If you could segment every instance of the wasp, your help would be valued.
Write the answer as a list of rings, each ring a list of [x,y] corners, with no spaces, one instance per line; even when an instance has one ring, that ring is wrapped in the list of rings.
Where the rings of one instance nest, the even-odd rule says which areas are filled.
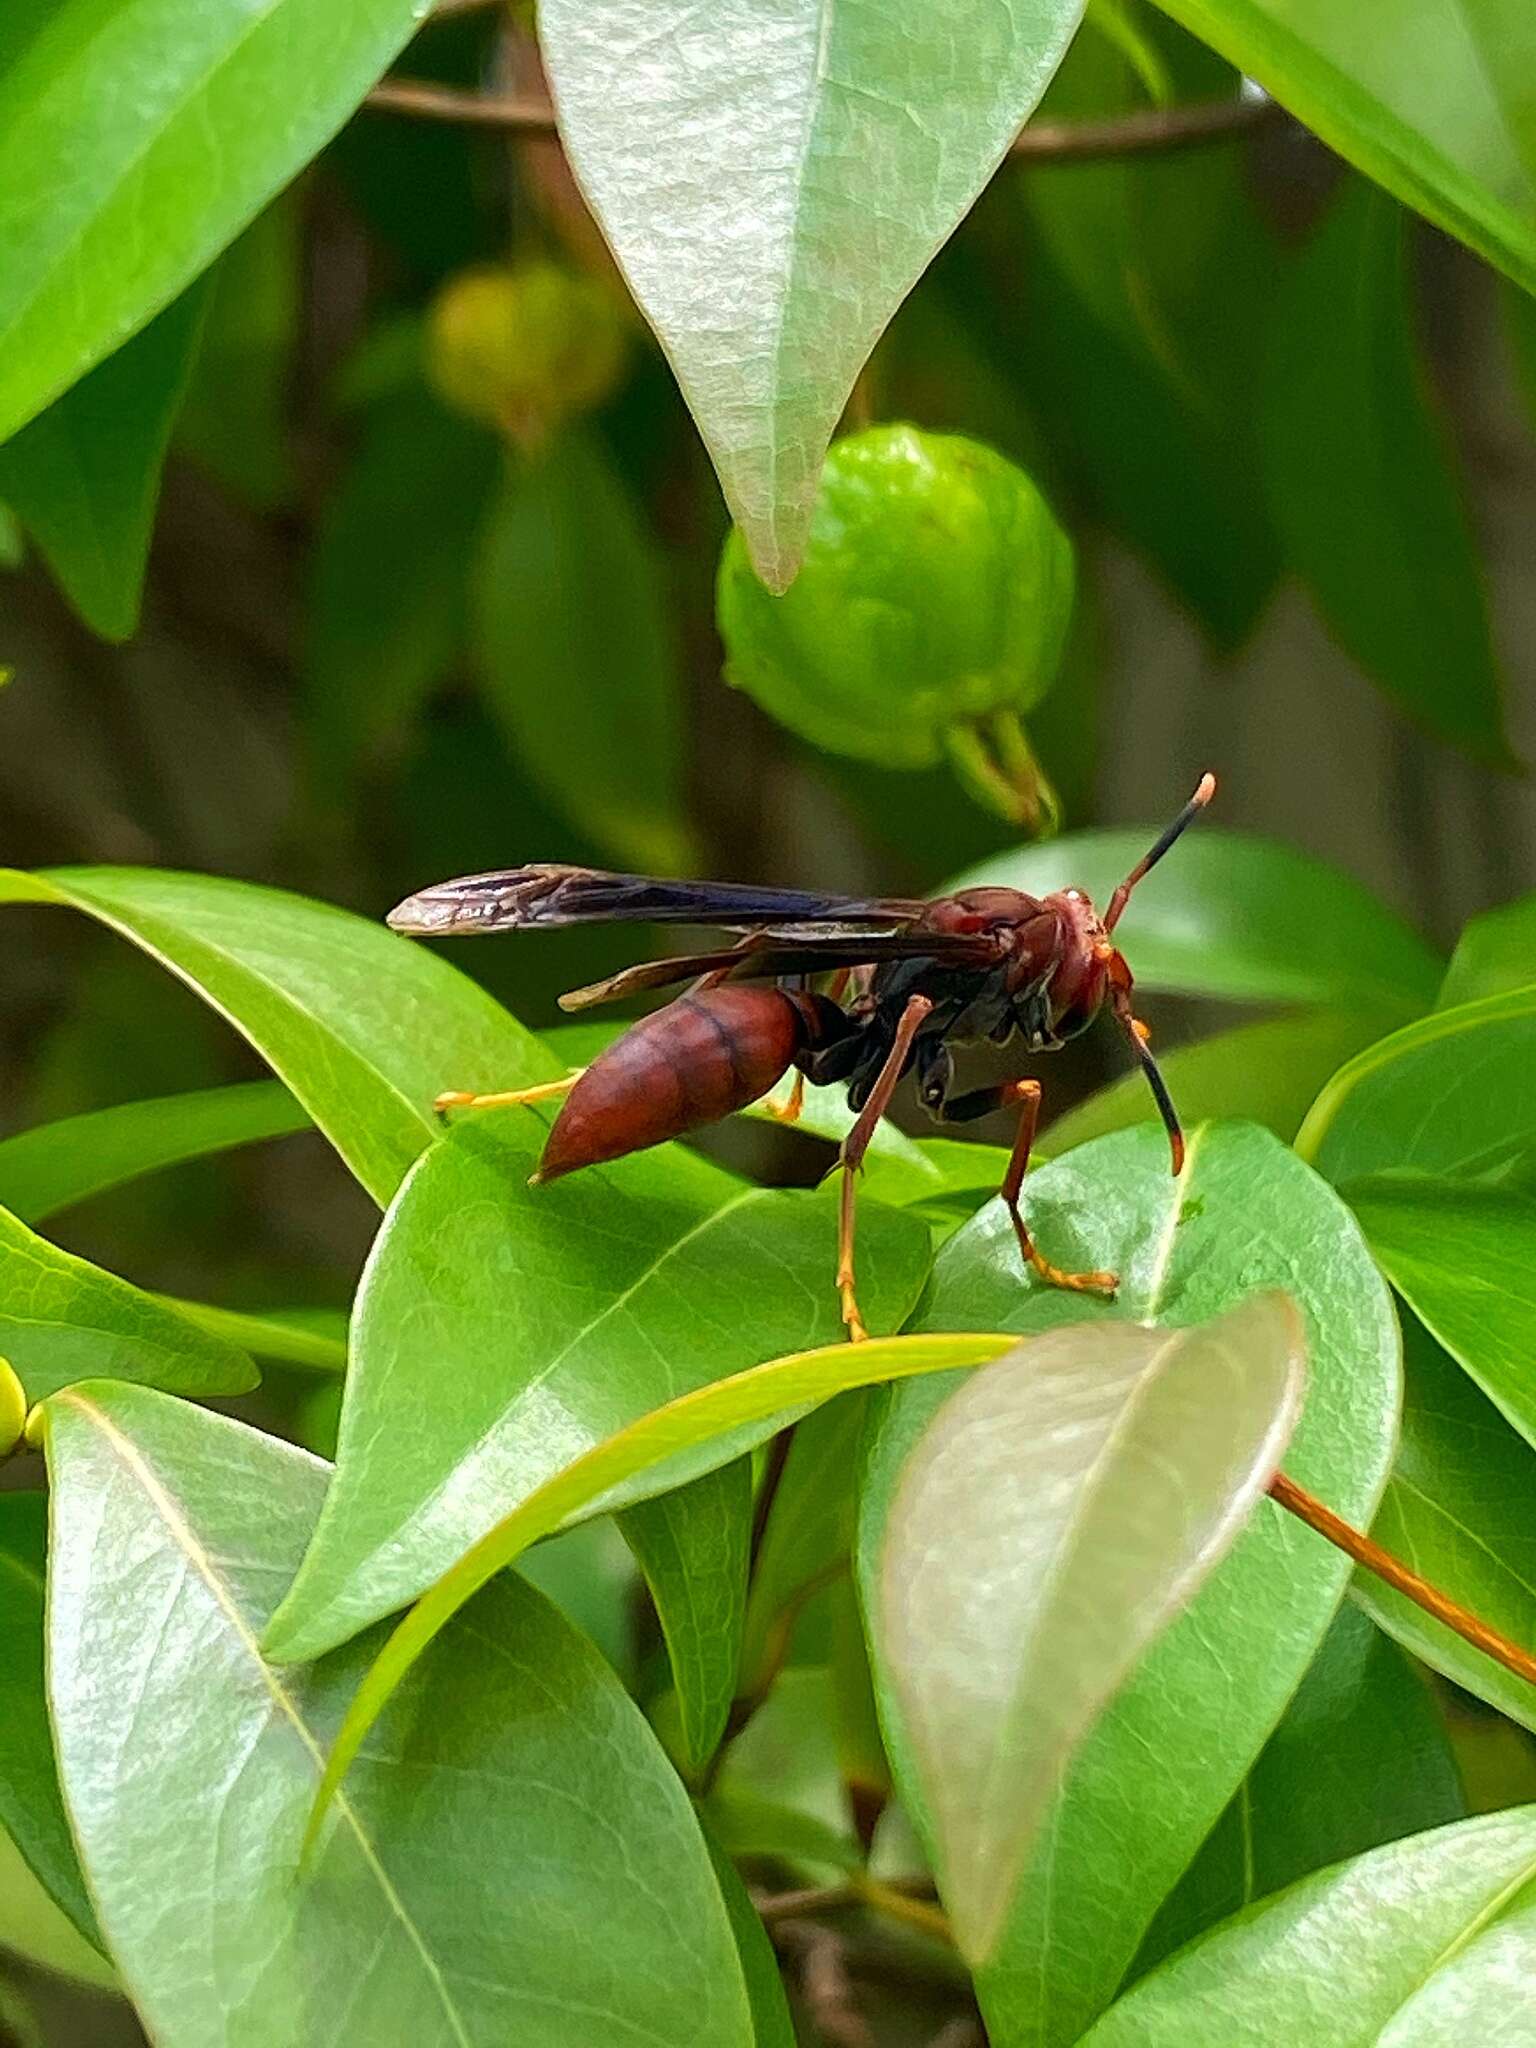
[[[1001,1193],[1023,1258],[1045,1284],[1108,1297],[1117,1289],[1114,1273],[1064,1271],[1045,1257],[1028,1229],[1020,1201],[1042,1100],[1039,1081],[1022,1077],[955,1094],[953,1046],[1018,1041],[1029,1054],[1057,1049],[1086,1030],[1107,1006],[1145,1074],[1169,1138],[1175,1176],[1183,1167],[1184,1143],[1176,1111],[1132,1004],[1132,972],[1111,938],[1133,890],[1211,800],[1216,780],[1206,773],[1186,806],[1114,891],[1102,916],[1080,888],[1038,897],[1005,887],[979,887],[931,900],[850,898],[786,889],[608,873],[569,865],[539,864],[447,881],[406,898],[387,918],[396,932],[435,937],[638,920],[707,926],[738,935],[728,947],[640,964],[560,998],[568,1011],[689,980],[691,988],[631,1026],[589,1066],[564,1080],[512,1092],[440,1095],[439,1113],[565,1096],[532,1182],[539,1184],[697,1130],[765,1097],[793,1069],[790,1099],[773,1113],[790,1123],[800,1114],[805,1083],[843,1083],[855,1121],[842,1144],[837,1286],[849,1338],[866,1338],[855,1285],[855,1181],[876,1128],[909,1070],[924,1108],[941,1124],[965,1123],[1009,1107],[1020,1114]]]

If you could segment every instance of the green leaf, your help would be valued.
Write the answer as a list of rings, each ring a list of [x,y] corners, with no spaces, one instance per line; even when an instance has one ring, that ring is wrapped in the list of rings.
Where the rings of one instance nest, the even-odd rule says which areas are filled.
[[[1409,316],[1404,215],[1380,194],[1352,179],[1279,293],[1259,409],[1265,480],[1290,565],[1308,588],[1337,641],[1400,707],[1433,734],[1507,767],[1512,761],[1503,732],[1500,691],[1479,564],[1442,430],[1432,413]]]
[[[101,1939],[79,1867],[60,1791],[44,1687],[44,1609],[47,1503],[41,1492],[0,1492],[0,1723],[5,1733],[0,1749],[0,1826],[47,1893],[85,1940],[99,1949]],[[0,1940],[8,1937],[10,1923],[0,1920]]]
[[[740,1667],[740,1691],[750,1699],[764,1694],[782,1661],[788,1636],[808,1596],[847,1563],[853,1527],[853,1481],[864,1424],[865,1402],[861,1395],[849,1394],[830,1402],[796,1426],[756,1557],[748,1601]]]
[[[1299,1153],[1337,1184],[1387,1170],[1501,1178],[1528,1168],[1536,1143],[1536,990],[1536,985],[1431,1014],[1370,1046],[1345,1065],[1322,1091],[1295,1138]]]
[[[737,1859],[756,1864],[771,1863],[800,1881],[820,1881],[861,1870],[865,1859],[854,1835],[847,1791],[842,1777],[835,1721],[835,1694],[830,1669],[814,1663],[787,1668],[724,1753],[708,1802],[714,1825]]]
[[[728,1440],[735,1450],[748,1430],[760,1439],[838,1392],[883,1380],[973,1366],[1010,1348],[1006,1338],[984,1335],[877,1338],[856,1346],[843,1342],[779,1358],[688,1392],[626,1425],[547,1480],[493,1528],[432,1587],[397,1626],[359,1688],[334,1746],[316,1805],[316,1826],[379,1713],[428,1645],[475,1592],[532,1544],[579,1515],[621,1502],[639,1491],[638,1481],[655,1492],[658,1468],[666,1471],[668,1484],[680,1464],[699,1464],[701,1449]]]
[[[1387,2041],[1408,2048],[1443,2048],[1480,2039],[1517,2041],[1528,2032],[1523,1988],[1536,1961],[1536,1809],[1523,1808],[1467,1820],[1392,1844],[1299,1883],[1172,1959],[1115,2006],[1087,2036],[1082,2048],[1324,2048],[1372,2048]]]
[[[1285,1715],[1190,1869],[1160,1909],[1136,1962],[1137,1976],[1216,1923],[1315,1870],[1404,1836],[1462,1818],[1466,1808],[1445,1727],[1421,1673],[1356,1607],[1346,1604],[1339,1611]]]
[[[561,1067],[506,1011],[448,963],[379,926],[324,904],[250,884],[156,870],[76,868],[29,875],[0,869],[0,900],[71,905],[118,932],[185,981],[250,1040],[382,1207],[418,1155],[439,1133],[431,1102],[443,1089],[512,1088],[558,1075]]]
[[[1536,985],[1536,893],[1494,908],[1470,920],[1461,933],[1436,1002],[1438,1008],[1452,1008],[1488,997]]]
[[[634,1558],[612,1518],[597,1518],[575,1526],[539,1544],[520,1561],[520,1574],[557,1606],[565,1617],[587,1635],[631,1691],[634,1674],[633,1626],[638,1578]]]
[[[214,0],[191,15],[172,0],[20,0],[0,51],[0,242],[9,251],[0,291],[0,442],[6,439],[173,300],[329,139],[415,29],[420,0],[271,0],[257,13],[233,0]]]
[[[484,699],[531,778],[570,823],[632,867],[665,874],[690,871],[698,858],[684,804],[685,719],[681,676],[660,562],[629,495],[593,431],[570,429],[535,457],[509,462],[483,531],[473,577],[477,666]]]
[[[1061,59],[1082,11],[1076,0],[1034,0],[1016,9],[960,0],[941,10],[915,0],[867,11],[789,0],[768,15],[749,8],[724,24],[683,0],[544,0],[538,24],[567,152],[588,199],[674,367],[759,573],[773,590],[785,589],[800,562],[824,453],[859,369],[899,304],[982,190]]]
[[[702,1772],[722,1740],[734,1695],[747,1593],[748,1556],[753,1514],[751,1460],[741,1457],[674,1490],[634,1505],[618,1521],[639,1563],[655,1604],[673,1673],[680,1732],[680,1762],[689,1777]]]
[[[44,1888],[9,1836],[0,1828],[0,1970],[10,1950],[29,1963],[98,1992],[111,1993],[119,1988],[114,1970],[95,1947],[88,1943]],[[10,2021],[3,2001],[4,1983],[0,1980],[0,2025]]]
[[[17,1219],[0,1208],[0,1355],[8,1357],[32,1402],[84,1377],[109,1376],[192,1395],[247,1391],[258,1381],[250,1358],[232,1342],[202,1330],[168,1304],[38,1237]]]
[[[22,1220],[35,1225],[75,1203],[165,1167],[255,1141],[309,1129],[311,1121],[286,1088],[277,1083],[244,1083],[128,1103],[35,1127],[0,1142],[0,1201]]]
[[[1418,1175],[1380,1175],[1349,1183],[1343,1190],[1383,1270],[1419,1318],[1527,1440],[1536,1444],[1536,1383],[1531,1370],[1536,1351],[1536,1200],[1507,1188],[1457,1182]]]
[[[1414,1015],[1431,1004],[1443,967],[1429,948],[1384,904],[1339,869],[1278,843],[1222,831],[1200,823],[1137,889],[1115,935],[1142,987],[1163,991],[1253,1001],[1377,1006]],[[1038,895],[1077,885],[1104,909],[1112,891],[1156,839],[1158,827],[1085,832],[1010,851],[978,864],[948,885],[952,890],[999,883]]]
[[[424,700],[455,673],[468,638],[468,567],[497,477],[497,451],[494,438],[414,389],[368,418],[360,451],[325,504],[312,557],[301,668],[307,742],[320,795],[344,803],[358,775],[401,747]]]
[[[1273,590],[1282,563],[1266,504],[1251,485],[1256,464],[1253,382],[1285,257],[1249,191],[1246,151],[1232,145],[1104,157],[1101,161],[1028,164],[1008,184],[1028,220],[1029,242],[1006,274],[1005,303],[986,324],[1013,342],[1011,366],[1092,512],[1137,548],[1225,651],[1243,642]],[[1091,10],[1045,98],[1041,120],[1100,121],[1170,100],[1215,101],[1236,95],[1239,81],[1227,65],[1151,11]]]
[[[206,1333],[237,1345],[257,1356],[336,1376],[346,1372],[348,1319],[345,1311],[316,1308],[246,1312],[159,1294],[153,1298]]]
[[[999,1205],[984,1209],[941,1250],[915,1326],[929,1331],[982,1323],[1026,1335],[1055,1325],[1121,1319],[1180,1328],[1202,1324],[1266,1288],[1284,1289],[1303,1311],[1310,1363],[1307,1402],[1285,1469],[1358,1527],[1367,1524],[1391,1462],[1397,1415],[1399,1337],[1388,1291],[1346,1206],[1278,1140],[1251,1125],[1215,1124],[1193,1132],[1183,1177],[1170,1177],[1164,1136],[1149,1128],[1112,1134],[1058,1160],[1026,1181],[1024,1210],[1047,1256],[1072,1266],[1119,1268],[1122,1289],[1113,1306],[1042,1287],[1021,1275],[1014,1235]],[[1266,1503],[1189,1610],[1153,1647],[1079,1752],[1038,1854],[1026,1872],[998,1955],[978,1978],[988,2025],[1013,2048],[1066,2048],[1111,1998],[1155,1912],[1244,1778],[1322,1640],[1347,1578],[1347,1562]],[[879,1640],[878,1562],[884,1523],[905,1456],[954,1385],[935,1379],[876,1399],[864,1489],[858,1562],[869,1630]],[[903,1803],[920,1818],[905,1736],[886,1675],[877,1667],[883,1722]]]
[[[1301,1408],[1306,1363],[1300,1316],[1285,1297],[1270,1293],[1194,1329],[1167,1332],[1107,1320],[1045,1333],[973,1376],[944,1404],[904,1464],[884,1527],[875,1636],[933,1833],[942,1894],[962,1952],[977,1966],[995,1953],[1024,1867],[1073,1758],[1109,1701],[1235,1543],[1280,1463]]]
[[[796,2048],[796,2037],[776,1956],[763,1923],[738,1873],[706,1823],[703,1832],[722,1898],[734,1934],[751,2012],[755,2048]]]
[[[300,330],[303,252],[301,206],[295,197],[284,197],[267,207],[222,256],[212,274],[202,338],[175,428],[176,446],[246,504],[263,512],[291,504],[296,485],[288,438],[289,379]]]
[[[1413,1317],[1405,1317],[1406,1385],[1400,1454],[1370,1532],[1380,1544],[1508,1639],[1523,1645],[1536,1644],[1536,1532],[1529,1507],[1536,1492],[1536,1455]],[[1476,1650],[1369,1574],[1356,1576],[1355,1596],[1376,1621],[1414,1654],[1524,1727],[1536,1730],[1536,1690]]]
[[[136,631],[162,470],[175,417],[191,370],[207,294],[199,284],[0,448],[0,489],[80,617],[103,639],[125,641]]]
[[[1255,80],[1350,163],[1525,286],[1536,290],[1536,172],[1522,157],[1492,74],[1505,68],[1520,76],[1513,36],[1500,57],[1498,23],[1514,24],[1510,0],[1381,0],[1368,10],[1336,7],[1331,0],[1159,0],[1165,11]]]
[[[732,1930],[688,1799],[641,1716],[592,1647],[524,1583],[504,1578],[463,1620],[387,1724],[302,1872],[299,1847],[320,1759],[364,1647],[295,1675],[265,1665],[256,1646],[274,1597],[295,1568],[324,1489],[324,1465],[230,1420],[126,1388],[96,1385],[60,1396],[48,1409],[47,1447],[55,1494],[49,1678],[66,1796],[106,1933],[147,2030],[166,2048],[411,2040],[457,2048],[515,2040],[544,2048],[588,2048],[599,2037],[751,2048],[751,2024]]]
[[[1191,1124],[1216,1116],[1232,1116],[1259,1123],[1289,1143],[1322,1086],[1345,1061],[1391,1026],[1391,1017],[1368,1010],[1314,1010],[1243,1025],[1189,1045],[1158,1051],[1159,1065],[1183,1120]],[[1154,1120],[1157,1114],[1142,1074],[1132,1070],[1049,1124],[1042,1149],[1051,1157],[1111,1131]]]
[[[835,1285],[835,1202],[827,1195],[750,1188],[676,1147],[533,1188],[526,1185],[544,1129],[526,1108],[461,1123],[408,1180],[376,1243],[359,1293],[336,1471],[312,1549],[274,1624],[268,1647],[284,1660],[311,1657],[422,1592],[510,1511],[617,1431],[681,1393],[778,1354],[829,1341],[841,1329]],[[915,1300],[927,1265],[927,1233],[918,1220],[867,1203],[860,1234],[861,1272],[875,1328],[897,1328]],[[716,1444],[695,1472],[751,1446]],[[454,1373],[454,1400],[439,1398],[445,1365]]]

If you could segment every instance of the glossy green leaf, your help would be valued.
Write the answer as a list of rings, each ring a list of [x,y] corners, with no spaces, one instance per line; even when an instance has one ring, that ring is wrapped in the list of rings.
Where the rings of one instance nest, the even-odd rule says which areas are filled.
[[[1219,1115],[1240,1117],[1264,1126],[1286,1141],[1292,1140],[1319,1090],[1344,1062],[1391,1028],[1394,1018],[1382,1012],[1323,1010],[1296,1013],[1242,1026],[1169,1051],[1158,1048],[1159,1065],[1183,1120],[1191,1124]],[[1047,1125],[1042,1150],[1051,1157],[1108,1132],[1157,1119],[1157,1111],[1141,1072],[1132,1070]]]
[[[826,8],[820,0],[783,0],[771,10],[740,0],[701,13],[686,0],[544,0],[538,25],[568,154],[589,201],[674,367],[761,576],[782,591],[799,565],[824,452],[859,369],[899,304],[981,191],[1060,60],[1082,11],[1077,0],[1035,0],[1003,8],[962,0],[939,10],[918,0],[872,9]]]
[[[1536,1647],[1536,1531],[1529,1506],[1536,1495],[1536,1454],[1412,1317],[1405,1317],[1406,1383],[1400,1453],[1371,1531],[1378,1542],[1513,1643]],[[1536,1729],[1536,1689],[1504,1669],[1363,1571],[1356,1576],[1355,1596],[1375,1620],[1411,1652],[1527,1728]]]
[[[42,1492],[0,1492],[0,1728],[0,1827],[49,1895],[83,1938],[99,1948],[101,1939],[79,1867],[60,1792],[44,1685],[44,1614],[47,1502]],[[6,1923],[0,1919],[0,1942],[7,1938]]]
[[[745,1611],[753,1505],[751,1459],[741,1457],[676,1489],[634,1505],[618,1521],[638,1561],[652,1595],[672,1668],[681,1740],[678,1755],[687,1774],[701,1773],[715,1752],[724,1733],[734,1695]]]
[[[310,1128],[310,1119],[285,1087],[275,1083],[245,1083],[118,1105],[39,1126],[0,1141],[0,1201],[24,1222],[34,1225],[80,1201],[168,1166],[248,1143]]]
[[[725,1908],[735,1937],[752,2019],[754,2048],[795,2048],[797,2039],[776,1957],[764,1924],[739,1874],[706,1823],[705,1838]]]
[[[1517,2043],[1530,2038],[1525,1987],[1536,1964],[1536,1810],[1525,1808],[1475,1818],[1400,1841],[1303,1881],[1182,1952],[1129,1994],[1087,2035],[1083,2048],[1317,2048],[1443,2048],[1480,2039]]]
[[[1413,1175],[1379,1175],[1348,1184],[1343,1190],[1381,1267],[1418,1317],[1530,1443],[1536,1439],[1536,1199],[1507,1188]]]
[[[854,1392],[832,1401],[796,1425],[755,1561],[742,1646],[740,1691],[750,1699],[764,1693],[782,1661],[793,1625],[807,1598],[847,1563],[853,1526],[853,1480],[864,1423],[864,1397]]]
[[[37,1967],[98,1992],[114,1992],[119,1988],[115,1972],[96,1947],[86,1940],[40,1882],[7,1833],[0,1828],[0,1973],[9,1951]],[[11,2021],[3,1999],[5,1985],[0,1975],[0,2027]]]
[[[903,1467],[884,1528],[875,1636],[931,1823],[943,1896],[962,1952],[976,1965],[994,1954],[1017,1884],[1073,1757],[1122,1682],[1232,1548],[1278,1467],[1301,1408],[1306,1365],[1300,1316],[1283,1295],[1266,1294],[1193,1329],[1167,1331],[1108,1321],[1047,1332],[976,1374],[943,1405]]]
[[[499,458],[494,438],[414,390],[369,417],[357,456],[325,504],[312,557],[301,668],[307,741],[321,795],[335,801],[384,756],[400,750],[425,699],[452,677],[468,643],[468,569],[496,482]]]
[[[257,1375],[249,1357],[232,1342],[201,1329],[171,1306],[39,1237],[17,1219],[0,1208],[0,1354],[9,1359],[32,1402],[74,1381],[95,1376],[115,1377],[190,1395],[241,1392],[257,1384]]]
[[[234,1344],[257,1356],[337,1376],[346,1371],[348,1318],[344,1310],[310,1309],[243,1311],[162,1295],[152,1297],[207,1334]]]
[[[1478,560],[1443,433],[1431,410],[1409,313],[1404,216],[1389,200],[1352,180],[1296,264],[1278,299],[1260,408],[1264,477],[1289,564],[1305,585],[1338,642],[1401,709],[1432,733],[1508,765],[1497,672]]]
[[[1529,1170],[1536,1147],[1536,990],[1536,985],[1433,1013],[1366,1048],[1338,1072],[1323,1090],[1296,1137],[1297,1151],[1337,1184],[1385,1171],[1506,1178]]]
[[[486,1592],[384,1725],[308,1862],[299,1864],[304,1819],[339,1704],[367,1651],[361,1645],[298,1675],[265,1665],[256,1645],[274,1598],[298,1562],[327,1474],[306,1454],[189,1405],[100,1384],[63,1394],[49,1407],[48,1452],[55,1493],[55,1551],[49,1613],[51,1691],[67,1800],[108,1939],[148,2031],[166,2048],[407,2039],[444,2048],[589,2048],[595,2037],[751,2048],[751,2027],[735,1943],[694,1814],[653,1736],[601,1658],[538,1594],[511,1577]]]
[[[556,1076],[562,1068],[509,1014],[444,960],[366,920],[284,892],[221,879],[154,870],[79,868],[32,875],[0,869],[0,900],[71,905],[118,932],[178,975],[248,1038],[382,1206],[440,1127],[430,1105],[444,1088],[511,1088]]]
[[[834,1196],[750,1188],[677,1147],[530,1189],[526,1184],[544,1130],[530,1110],[512,1110],[461,1123],[410,1178],[374,1247],[359,1295],[335,1478],[306,1564],[276,1618],[269,1646],[282,1659],[308,1658],[421,1593],[514,1508],[613,1434],[681,1393],[781,1353],[829,1341],[839,1332]],[[861,1273],[874,1329],[898,1327],[918,1294],[927,1263],[927,1233],[917,1220],[867,1203],[860,1230]],[[716,1447],[694,1470],[718,1464],[749,1444]],[[453,1402],[439,1398],[445,1369],[453,1374]]]
[[[1007,1214],[990,1204],[942,1248],[915,1326],[932,1331],[983,1322],[1020,1333],[1116,1318],[1181,1328],[1201,1324],[1265,1289],[1282,1289],[1299,1305],[1307,1326],[1309,1394],[1285,1470],[1359,1527],[1367,1524],[1391,1462],[1397,1416],[1399,1339],[1389,1293],[1347,1208],[1288,1148],[1258,1127],[1216,1123],[1193,1131],[1183,1177],[1172,1179],[1162,1132],[1146,1128],[1114,1134],[1066,1155],[1026,1181],[1024,1210],[1045,1253],[1062,1264],[1119,1269],[1122,1291],[1112,1306],[1042,1287],[1023,1276]],[[1189,1610],[1155,1645],[1084,1743],[1017,1898],[1000,1950],[978,1979],[989,2026],[1013,2048],[1067,2048],[1111,1998],[1155,1912],[1237,1790],[1318,1648],[1347,1579],[1347,1562],[1266,1502]],[[868,1627],[878,1641],[878,1566],[884,1523],[905,1456],[954,1387],[952,1377],[877,1396],[861,1517],[859,1564]],[[907,1742],[886,1674],[877,1668],[884,1726],[903,1803],[920,1816]]]
[[[1164,1903],[1136,1961],[1137,1976],[1219,1921],[1318,1869],[1407,1835],[1463,1818],[1466,1808],[1445,1726],[1423,1675],[1357,1607],[1344,1604],[1284,1716],[1190,1869]]]
[[[197,347],[207,290],[197,285],[0,448],[0,489],[76,611],[97,634],[114,642],[127,639],[136,631],[162,470],[173,425]]]
[[[1340,870],[1279,843],[1223,831],[1200,822],[1137,889],[1115,936],[1143,988],[1250,1001],[1379,1006],[1412,1015],[1432,1003],[1443,965],[1397,915]],[[1001,854],[967,871],[949,887],[1001,884],[1039,895],[1067,886],[1081,887],[1103,909],[1113,889],[1158,836],[1152,828],[1083,832]]]
[[[1522,155],[1494,74],[1518,69],[1518,48],[1510,31],[1521,18],[1517,0],[1381,0],[1369,10],[1337,7],[1329,0],[1158,0],[1163,9],[1251,77],[1349,162],[1530,289],[1536,288],[1536,171]]]
[[[249,506],[266,511],[291,503],[295,486],[287,419],[292,358],[299,339],[303,260],[301,204],[291,195],[266,208],[222,256],[212,274],[200,346],[175,426],[176,446]]]
[[[1536,895],[1526,895],[1476,916],[1463,928],[1441,988],[1437,1008],[1453,1008],[1491,996],[1536,986]]]
[[[317,1824],[385,1704],[434,1638],[476,1591],[541,1537],[596,1507],[620,1503],[643,1488],[653,1492],[706,1455],[718,1462],[721,1441],[736,1449],[749,1431],[760,1439],[839,1392],[888,1379],[974,1366],[1009,1348],[1006,1338],[981,1334],[878,1338],[857,1346],[842,1342],[777,1359],[698,1388],[640,1416],[555,1474],[493,1528],[445,1574],[398,1624],[358,1690],[331,1755],[316,1806]]]
[[[486,521],[473,574],[476,662],[483,698],[533,781],[569,821],[629,867],[666,874],[690,871],[698,858],[684,804],[685,710],[679,661],[660,561],[624,485],[592,429],[570,429],[536,456],[510,463]]]
[[[164,308],[330,138],[411,34],[423,10],[418,0],[272,0],[258,14],[232,0],[217,0],[190,13],[172,0],[20,0],[0,51],[0,242],[8,252],[0,293],[0,442]]]

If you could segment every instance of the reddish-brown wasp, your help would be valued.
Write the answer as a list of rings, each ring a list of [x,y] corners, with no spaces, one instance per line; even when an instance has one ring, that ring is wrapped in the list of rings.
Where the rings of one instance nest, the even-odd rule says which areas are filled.
[[[1027,1263],[1050,1285],[1110,1295],[1117,1286],[1113,1273],[1062,1271],[1038,1250],[1019,1205],[1040,1105],[1039,1081],[1024,1077],[953,1095],[953,1043],[1020,1040],[1029,1052],[1052,1051],[1085,1030],[1107,1003],[1146,1075],[1170,1139],[1175,1174],[1182,1166],[1183,1140],[1175,1110],[1132,1007],[1130,968],[1110,937],[1135,886],[1214,796],[1215,779],[1207,773],[1184,809],[1115,891],[1102,918],[1084,893],[1073,887],[1042,897],[986,886],[933,900],[859,900],[747,885],[667,880],[538,864],[450,881],[411,896],[388,916],[394,930],[420,936],[460,935],[623,919],[702,924],[741,934],[730,947],[642,964],[561,999],[569,1010],[690,979],[690,990],[633,1025],[584,1070],[562,1082],[495,1094],[443,1094],[438,1109],[486,1107],[568,1093],[533,1179],[540,1183],[698,1129],[763,1097],[793,1067],[796,1079],[782,1119],[797,1117],[805,1081],[845,1083],[856,1122],[844,1141],[837,1284],[849,1335],[864,1338],[854,1279],[855,1175],[900,1079],[914,1068],[921,1102],[939,1122],[967,1122],[1011,1105],[1020,1109],[1017,1133],[1001,1192]]]

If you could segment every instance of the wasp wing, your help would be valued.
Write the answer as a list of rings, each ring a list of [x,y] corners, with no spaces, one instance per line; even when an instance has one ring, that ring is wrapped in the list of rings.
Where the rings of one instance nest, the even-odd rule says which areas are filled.
[[[893,959],[928,958],[944,965],[983,969],[996,965],[1002,954],[996,937],[988,934],[939,934],[929,931],[857,933],[811,931],[799,933],[792,929],[756,932],[736,947],[639,963],[603,980],[560,996],[560,1008],[570,1012],[721,971],[730,979],[775,978],[872,965]]]
[[[792,924],[860,930],[897,928],[921,916],[926,906],[921,901],[860,899],[764,886],[669,879],[614,873],[561,864],[538,864],[451,880],[410,896],[387,915],[392,929],[415,935],[457,935],[597,922],[644,920],[712,925],[728,930]]]

